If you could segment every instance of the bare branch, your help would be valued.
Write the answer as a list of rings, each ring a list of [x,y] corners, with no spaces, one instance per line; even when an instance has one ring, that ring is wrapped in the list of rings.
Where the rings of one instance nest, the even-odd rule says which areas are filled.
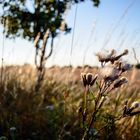
[[[46,60],[52,55],[54,43],[53,44],[54,40],[54,37],[52,37],[51,42],[51,49],[48,55],[48,56],[45,57],[45,61]]]
[[[42,69],[44,60],[46,60],[44,58],[45,54],[46,46],[49,35],[49,30],[48,28],[43,38],[43,44],[41,50],[41,54],[40,63],[40,67],[38,68]]]
[[[35,48],[36,47],[39,41],[41,35],[39,31],[37,35],[35,38],[34,43]]]
[[[40,33],[39,31],[36,37],[35,36],[34,45],[36,50],[35,55],[35,64],[38,70],[39,65],[38,67],[37,60],[39,49],[39,45],[38,45],[41,33],[40,35]]]

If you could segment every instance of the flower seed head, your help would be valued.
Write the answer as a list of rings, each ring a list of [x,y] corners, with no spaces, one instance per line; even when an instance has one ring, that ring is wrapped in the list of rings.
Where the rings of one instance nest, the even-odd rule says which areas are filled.
[[[124,72],[130,70],[132,67],[133,66],[127,63],[122,63],[121,68],[122,72]]]
[[[98,74],[96,74],[90,83],[90,86],[93,86],[98,77]]]
[[[92,86],[95,82],[98,76],[98,75],[93,76],[93,75],[94,74],[90,73],[85,74],[87,73],[81,73],[82,80],[85,87],[88,86]]]
[[[116,50],[112,49],[110,55],[112,56],[116,54]]]
[[[112,57],[114,57],[114,56],[116,52],[113,48],[113,50],[111,52],[106,54],[107,53],[102,53],[100,52],[95,55],[98,57],[99,62],[107,62],[111,61]]]
[[[121,77],[121,78],[116,80],[114,83],[114,88],[117,88],[128,82],[127,78],[125,77]]]
[[[115,65],[113,66],[120,70],[122,65],[122,62],[118,60],[116,61],[115,61],[113,65]]]
[[[93,74],[91,73],[87,73],[86,77],[87,83],[89,86],[90,84],[91,83],[93,78]]]
[[[116,67],[108,66],[101,69],[101,74],[105,80],[109,80],[113,81],[117,79],[115,78],[118,78],[120,72]]]
[[[83,82],[83,84],[86,88],[87,82],[86,77],[86,73],[81,73],[82,80]]]
[[[134,108],[133,109],[140,107],[140,102],[136,101],[134,102],[133,102],[130,108]]]
[[[123,55],[127,55],[129,51],[127,50],[129,49],[125,49],[123,53]]]

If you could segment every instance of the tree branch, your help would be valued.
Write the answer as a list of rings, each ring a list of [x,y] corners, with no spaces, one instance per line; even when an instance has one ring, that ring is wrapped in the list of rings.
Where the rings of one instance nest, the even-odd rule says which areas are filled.
[[[40,64],[39,68],[42,69],[43,63],[45,59],[44,57],[45,55],[46,46],[49,35],[49,30],[48,28],[43,38],[43,44],[41,49],[41,53]]]
[[[35,64],[38,70],[39,65],[38,67],[37,60],[39,49],[39,45],[38,45],[40,37],[40,33],[39,31],[36,37],[35,36],[34,45],[36,50],[35,55]]]
[[[51,42],[51,49],[48,55],[48,56],[45,57],[45,61],[46,60],[52,55],[54,43],[53,44],[54,40],[54,37],[52,37]]]

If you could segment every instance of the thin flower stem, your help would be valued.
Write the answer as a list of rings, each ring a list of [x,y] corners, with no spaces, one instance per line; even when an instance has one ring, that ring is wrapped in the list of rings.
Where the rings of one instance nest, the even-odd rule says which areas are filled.
[[[87,97],[89,90],[89,86],[86,86],[85,89],[83,102],[84,106],[83,104],[83,127],[85,124],[87,111]]]
[[[106,92],[110,85],[107,85],[105,81],[103,81],[100,89],[98,93],[98,95],[95,101],[95,105],[94,110],[91,116],[91,120],[90,120],[88,129],[86,130],[83,136],[82,140],[88,139],[87,140],[89,139],[89,134],[91,127],[92,127],[95,120],[96,116],[98,112],[101,108],[102,107],[104,102],[105,102],[105,98],[104,93]],[[101,100],[102,97],[104,97],[102,101]]]

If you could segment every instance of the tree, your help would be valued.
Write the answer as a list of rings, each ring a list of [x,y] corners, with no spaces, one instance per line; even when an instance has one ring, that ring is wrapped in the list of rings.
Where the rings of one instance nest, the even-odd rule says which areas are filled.
[[[27,1],[30,1],[28,0],[0,0],[0,4],[3,8],[3,12],[1,16],[1,22],[4,27],[4,31],[7,38],[11,38],[22,37],[30,41],[34,41],[34,45],[36,50],[35,58],[35,62],[38,73],[37,88],[39,88],[39,83],[44,80],[43,79],[45,72],[45,65],[47,60],[51,55],[53,51],[53,46],[54,38],[57,37],[60,32],[63,31],[66,33],[69,33],[71,29],[70,29],[64,21],[64,12],[67,10],[68,6],[84,1],[85,0],[30,0],[32,3],[32,7],[33,11],[31,12],[27,7]],[[50,52],[46,53],[46,48],[49,39],[51,40],[50,47]],[[99,0],[92,0],[94,4],[94,6],[98,6],[100,2]]]

